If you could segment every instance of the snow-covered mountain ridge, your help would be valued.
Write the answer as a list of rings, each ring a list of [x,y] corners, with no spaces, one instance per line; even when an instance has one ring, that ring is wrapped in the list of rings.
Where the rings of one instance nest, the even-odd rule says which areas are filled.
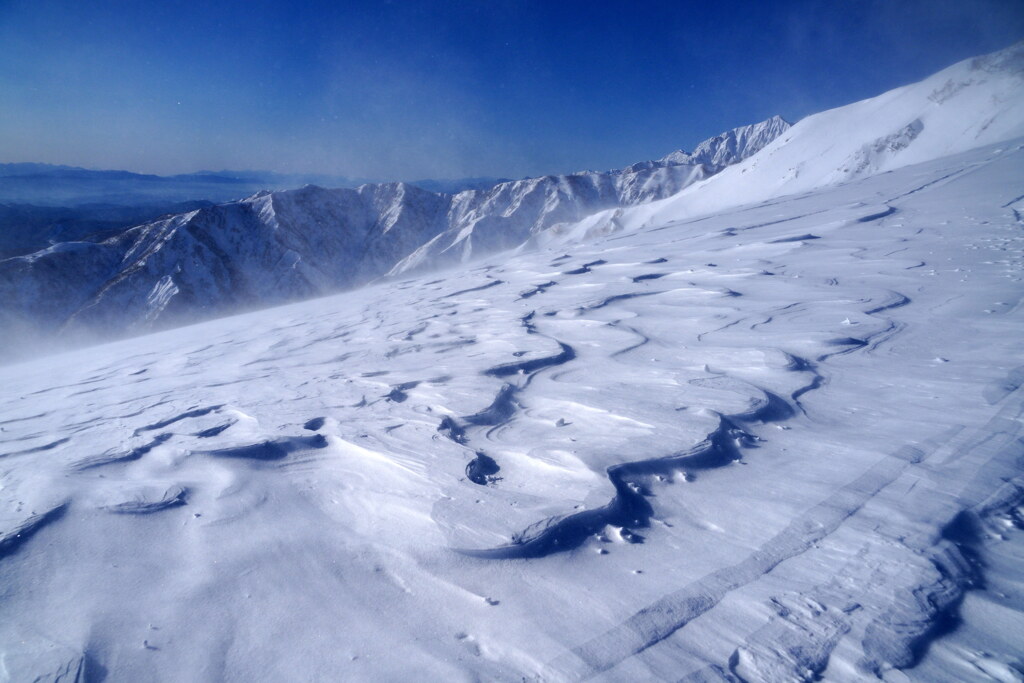
[[[311,186],[296,190],[257,194],[244,200],[187,213],[135,227],[101,243],[63,244],[29,255],[0,262],[0,324],[31,337],[41,333],[130,332],[169,326],[239,310],[316,296],[363,284],[387,273],[447,265],[514,246],[554,224],[579,220],[606,207],[634,205],[668,196],[718,170],[720,165],[752,155],[789,126],[776,116],[765,122],[736,129],[700,144],[695,155],[638,164],[625,169],[504,182],[485,190],[469,190],[453,195],[435,194],[404,183],[363,185],[357,189],[327,189]]]
[[[1024,40],[1004,50],[957,63],[917,83],[902,87],[869,99],[806,117],[769,143],[758,154],[733,165],[712,177],[691,185],[670,198],[632,209],[600,211],[581,223],[558,226],[545,239],[584,239],[586,235],[636,229],[665,220],[709,214],[734,206],[807,191],[889,171],[1006,140],[1024,136]]]
[[[748,126],[731,130],[704,141],[697,146],[691,154],[680,149],[658,160],[665,163],[700,164],[715,172],[719,171],[750,156],[749,150],[760,150],[772,142],[792,126],[781,117],[776,115],[756,126]]]

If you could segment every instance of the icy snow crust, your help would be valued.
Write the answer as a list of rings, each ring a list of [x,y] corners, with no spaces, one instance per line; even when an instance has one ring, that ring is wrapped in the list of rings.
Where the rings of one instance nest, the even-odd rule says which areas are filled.
[[[472,269],[425,276],[0,368],[0,668],[10,679],[225,680],[585,680],[860,680],[877,674],[887,680],[1012,680],[1019,675],[1022,611],[1020,518],[1024,355],[1022,293],[1024,150],[1019,140],[788,198],[777,198],[698,218],[668,220],[592,242],[495,258]]]

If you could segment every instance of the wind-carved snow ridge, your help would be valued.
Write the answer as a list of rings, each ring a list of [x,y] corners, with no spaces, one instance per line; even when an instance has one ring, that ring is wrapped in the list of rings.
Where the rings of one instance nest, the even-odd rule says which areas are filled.
[[[466,432],[471,432],[476,427],[500,425],[511,417],[516,407],[515,398],[516,386],[506,383],[501,387],[491,405],[476,413],[454,420],[450,417],[444,417],[436,430],[459,445],[466,445],[470,437]],[[465,468],[466,476],[472,482],[479,485],[488,485],[500,480],[496,475],[500,470],[500,465],[491,457],[482,451],[478,450]]]
[[[411,661],[434,677],[529,675],[550,680],[667,677],[701,680],[856,679],[901,669],[937,680],[931,656],[953,657],[960,667],[1011,667],[1010,649],[987,645],[985,657],[948,645],[944,623],[982,624],[974,597],[1003,574],[981,562],[1009,543],[1018,488],[1022,402],[1017,337],[1024,248],[1013,212],[1021,152],[988,151],[806,195],[563,250],[503,257],[476,269],[373,286],[359,299],[339,296],[123,342],[103,353],[77,353],[4,369],[2,527],[10,543],[0,561],[7,585],[0,641],[18,644],[28,614],[57,626],[40,639],[64,643],[60,667],[83,658],[135,678],[164,665],[198,676],[235,647],[257,659],[274,642],[288,646],[259,667],[310,675],[329,665],[357,677],[400,677]],[[34,645],[4,664],[21,679],[58,667]],[[310,647],[309,633],[333,628],[350,649]],[[75,573],[45,572],[70,556],[76,557]],[[260,630],[267,622],[292,624],[287,632]],[[225,672],[252,673],[247,664],[231,662]]]
[[[547,519],[530,526],[513,536],[511,545],[481,550],[459,549],[461,554],[488,559],[517,559],[542,557],[554,552],[568,551],[577,548],[591,536],[610,526],[626,529],[625,535],[634,543],[643,541],[642,537],[631,529],[647,528],[654,511],[644,495],[648,479],[675,475],[681,470],[690,473],[726,465],[743,459],[739,447],[753,444],[754,438],[726,418],[722,418],[720,425],[703,443],[686,452],[644,461],[637,461],[609,468],[607,474],[616,491],[615,497],[604,507]]]
[[[0,531],[0,560],[15,552],[35,534],[46,525],[57,521],[65,514],[67,507],[67,502],[56,505],[43,512],[30,515],[21,522],[12,528]]]
[[[845,488],[839,495],[818,505],[740,564],[718,572],[641,610],[619,627],[574,649],[572,654],[552,663],[554,670],[575,676],[607,670],[621,661],[659,643],[714,606],[729,593],[766,574],[782,562],[807,551],[837,529],[912,466],[923,463],[933,453],[905,446]],[[955,516],[942,530],[942,540],[926,535],[901,540],[904,553],[898,574],[868,579],[895,593],[895,603],[887,601],[874,607],[877,612],[864,631],[862,645],[865,657],[856,664],[862,672],[878,675],[891,668],[906,668],[916,664],[930,638],[942,630],[944,620],[949,620],[966,592],[979,582],[977,565],[957,545],[946,540],[962,522],[960,508],[956,508]],[[782,623],[776,626],[770,640],[762,632],[730,656],[727,670],[741,680],[770,679],[780,676],[807,679],[824,671],[838,638],[851,629],[850,615],[867,607],[851,601],[832,611],[824,605],[846,599],[833,583],[819,587],[797,598],[810,606],[810,614],[799,621],[792,619],[790,610],[777,602]],[[727,667],[714,666],[688,680],[732,680],[723,674]],[[863,572],[862,565],[847,565],[838,577]],[[969,497],[960,500],[968,510],[981,502]],[[1020,399],[1009,406],[1018,417],[1022,412]],[[1014,454],[1024,454],[1024,446],[1018,443]]]
[[[614,465],[606,471],[615,492],[614,498],[603,507],[554,517],[536,523],[514,535],[509,545],[487,549],[458,549],[461,554],[488,559],[518,559],[542,557],[551,553],[573,550],[607,526],[638,529],[648,527],[655,511],[645,496],[651,495],[652,484],[682,473],[687,480],[692,480],[696,473],[742,461],[742,449],[757,447],[758,438],[739,426],[740,423],[767,423],[787,420],[795,415],[793,408],[782,398],[772,392],[754,389],[762,394],[744,412],[718,416],[718,425],[702,442],[680,453]],[[553,339],[563,351],[552,356],[500,366],[485,373],[497,376],[523,375],[569,362],[576,357],[574,349],[563,342]],[[830,357],[865,348],[877,348],[877,337],[889,338],[898,326],[893,322],[863,339],[845,338],[824,341],[829,345],[847,348],[818,356],[817,363],[827,361]],[[480,414],[489,416],[483,424],[494,425],[510,419],[513,404],[508,400],[515,388],[505,384],[492,406]],[[807,392],[819,388],[825,380],[806,360],[791,357],[789,365],[792,370],[813,375],[811,381],[793,392],[793,401],[803,409],[798,399]],[[872,316],[911,303],[906,296],[893,291],[884,302],[863,313]],[[614,302],[658,293],[642,292],[611,296],[580,311],[597,310]],[[539,334],[534,321],[536,310],[521,319],[529,334]],[[465,443],[465,431],[452,432],[451,422],[444,422],[441,429],[461,443]],[[634,543],[643,539],[637,533],[626,531]],[[704,384],[714,383],[717,378],[692,382]],[[589,263],[577,272],[589,272]],[[472,418],[463,418],[467,422],[480,424]]]

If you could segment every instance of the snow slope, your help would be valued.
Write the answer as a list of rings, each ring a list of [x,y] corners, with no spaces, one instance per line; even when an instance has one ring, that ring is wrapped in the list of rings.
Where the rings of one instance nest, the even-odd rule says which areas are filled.
[[[882,680],[977,681],[1020,678],[1024,598],[1020,571],[1024,392],[1022,308],[1024,138],[796,196],[773,199],[694,219],[679,218],[564,248],[496,256],[473,267],[375,285],[351,294],[318,299],[0,368],[0,669],[10,680],[546,680]]]
[[[680,150],[658,160],[638,163],[621,170],[604,173],[583,172],[566,176],[548,176],[498,185],[486,192],[462,193],[454,198],[450,212],[450,227],[396,264],[389,274],[394,275],[466,262],[475,257],[519,246],[532,237],[555,225],[579,220],[608,207],[635,206],[673,195],[687,187],[757,153],[789,128],[790,124],[777,115],[765,121],[733,129],[700,143],[692,155]]]
[[[100,243],[65,244],[17,258],[0,261],[0,324],[10,331],[7,343],[36,349],[41,340],[55,336],[114,335],[168,327],[204,318],[316,296],[363,284],[385,274],[447,265],[519,245],[533,234],[558,223],[578,220],[607,207],[639,204],[670,195],[718,170],[720,166],[754,153],[789,125],[777,117],[765,122],[737,129],[701,144],[696,155],[683,160],[646,162],[616,171],[553,176],[502,183],[487,189],[442,196],[404,183],[364,185],[356,189],[326,190],[312,185],[298,190],[256,194],[248,199],[157,220],[125,231]]]
[[[554,233],[569,233],[577,240],[588,232],[599,234],[714,212],[729,207],[807,191],[897,169],[1024,135],[1024,41],[997,53],[962,61],[924,80],[863,101],[807,117],[765,146],[762,152],[663,201],[625,211],[607,211],[589,218],[584,226],[558,226]]]

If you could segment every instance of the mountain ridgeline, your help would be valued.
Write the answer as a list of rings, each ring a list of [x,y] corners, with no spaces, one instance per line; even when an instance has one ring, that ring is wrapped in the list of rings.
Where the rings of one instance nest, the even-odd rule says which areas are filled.
[[[187,212],[133,227],[99,242],[64,242],[31,254],[0,261],[0,325],[8,330],[9,343],[56,335],[86,334],[98,337],[118,336],[173,326],[243,310],[283,303],[359,286],[379,277],[456,264],[476,257],[517,246],[555,225],[576,222],[598,211],[663,199],[754,154],[789,128],[789,123],[778,117],[727,132],[701,143],[691,155],[681,151],[619,170],[533,178],[450,194],[434,193],[406,183],[367,184],[355,189],[326,189],[311,185],[295,190],[258,193],[246,199]]]

